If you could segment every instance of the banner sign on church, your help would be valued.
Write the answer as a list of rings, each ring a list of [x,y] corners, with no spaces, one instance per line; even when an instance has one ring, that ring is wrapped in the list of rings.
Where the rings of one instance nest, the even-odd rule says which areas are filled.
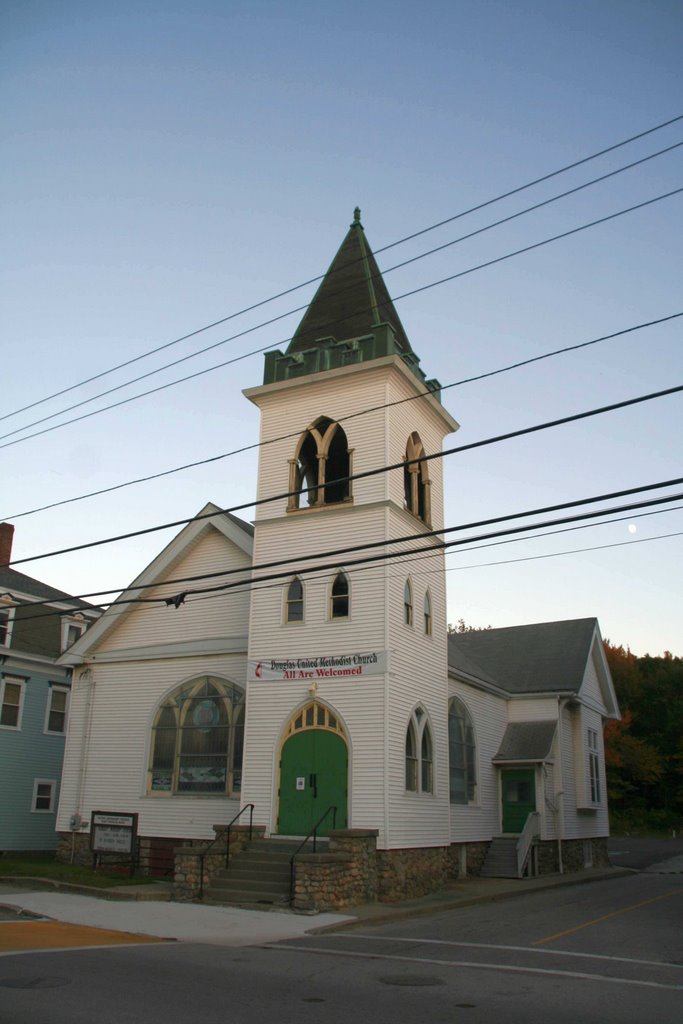
[[[261,661],[249,660],[249,678],[259,680],[304,680],[309,682],[327,679],[340,679],[345,678],[356,679],[388,672],[388,651],[376,651],[363,653],[301,657],[275,658],[265,658]]]

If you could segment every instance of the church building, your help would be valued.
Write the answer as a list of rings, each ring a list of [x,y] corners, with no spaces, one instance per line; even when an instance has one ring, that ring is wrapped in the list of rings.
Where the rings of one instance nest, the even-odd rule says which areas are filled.
[[[296,905],[323,908],[371,898],[394,899],[430,891],[456,875],[564,870],[604,862],[608,827],[601,725],[619,713],[595,618],[448,635],[442,530],[444,523],[442,444],[459,426],[442,404],[439,381],[426,379],[386,289],[356,210],[353,222],[286,351],[266,353],[263,383],[244,392],[262,415],[254,526],[208,503],[61,659],[73,668],[74,679],[58,820],[61,856],[87,856],[93,812],[136,814],[138,835],[148,851],[172,850],[180,895],[197,896],[196,871],[187,865],[233,822],[232,837],[246,855],[249,834],[271,844],[300,841],[314,831],[327,841],[296,861]]]

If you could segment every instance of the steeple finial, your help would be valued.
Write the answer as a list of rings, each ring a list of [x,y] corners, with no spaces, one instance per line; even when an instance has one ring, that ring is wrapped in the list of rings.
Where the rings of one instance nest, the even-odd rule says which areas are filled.
[[[351,226],[361,226],[362,228],[361,221],[361,210],[357,205],[354,210],[354,219]]]

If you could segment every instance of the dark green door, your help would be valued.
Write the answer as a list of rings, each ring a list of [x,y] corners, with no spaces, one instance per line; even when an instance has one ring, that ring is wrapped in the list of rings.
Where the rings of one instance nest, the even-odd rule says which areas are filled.
[[[502,771],[502,785],[503,833],[519,833],[523,830],[528,814],[536,810],[535,789],[535,770],[531,768],[526,769],[506,769]]]
[[[283,746],[281,758],[278,827],[278,832],[283,835],[307,836],[330,805],[336,807],[336,828],[345,828],[347,823],[347,749],[344,740],[338,735],[327,730],[309,729],[291,736]],[[318,831],[318,835],[327,835],[333,827],[333,817],[331,812]]]

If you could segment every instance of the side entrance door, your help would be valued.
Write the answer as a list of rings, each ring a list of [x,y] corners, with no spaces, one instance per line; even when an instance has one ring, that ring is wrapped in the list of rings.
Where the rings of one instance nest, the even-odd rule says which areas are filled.
[[[532,767],[518,769],[503,769],[501,773],[502,777],[502,828],[504,833],[519,833],[523,830],[528,814],[536,810],[535,787],[535,771]]]
[[[307,836],[329,806],[337,807],[336,828],[345,828],[347,824],[347,779],[348,759],[346,743],[338,734],[322,729],[307,729],[290,737],[283,746],[281,757],[278,822],[278,833],[282,835]],[[334,826],[331,812],[319,829],[318,835],[326,836]]]

